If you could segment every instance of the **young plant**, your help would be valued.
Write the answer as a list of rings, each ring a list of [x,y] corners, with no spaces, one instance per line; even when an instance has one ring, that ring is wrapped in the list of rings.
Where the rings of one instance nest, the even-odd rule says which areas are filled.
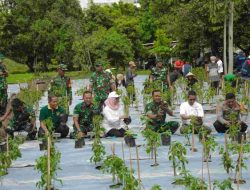
[[[172,161],[174,173],[174,176],[177,176],[177,170],[181,172],[186,171],[186,164],[188,164],[188,160],[186,158],[187,151],[185,147],[179,142],[175,142],[173,143],[172,143],[169,150],[168,155],[169,160]]]
[[[162,190],[161,186],[159,185],[155,185],[150,189],[153,190]]]
[[[21,152],[19,148],[19,145],[23,143],[22,142],[19,138],[8,138],[8,150],[0,153],[0,178],[8,173],[8,168],[11,166],[12,162],[13,161],[21,157]]]
[[[47,146],[47,154],[45,154],[36,160],[35,170],[39,170],[37,171],[41,172],[41,176],[40,181],[37,182],[36,185],[38,188],[45,189],[49,189],[53,188],[51,186],[53,180],[53,182],[57,181],[61,183],[62,185],[62,180],[58,179],[57,176],[57,170],[58,170],[62,169],[59,166],[61,157],[61,153],[58,151],[56,149],[54,145],[53,132],[52,134],[53,123],[51,118],[45,121],[45,124],[49,131],[47,138],[48,145]]]
[[[232,182],[230,178],[225,180],[224,180],[221,182],[217,180],[214,181],[213,186],[213,190],[234,190],[234,188],[232,186]]]
[[[160,134],[157,132],[152,131],[154,130],[149,129],[145,129],[142,133],[145,138],[147,142],[146,149],[146,153],[149,154],[154,155],[154,164],[150,166],[158,166],[159,164],[157,162],[157,149],[160,145]]]
[[[243,144],[243,142],[239,143],[241,144],[232,143],[234,144],[229,144],[229,148],[232,152],[232,154],[238,154],[238,157],[236,161],[235,162],[235,183],[239,184],[244,183],[245,183],[245,180],[243,180],[241,175],[242,171],[242,168],[247,170],[247,166],[245,162],[245,161],[249,159],[249,157],[248,156],[244,156],[244,154],[249,154],[250,152],[250,144]]]
[[[131,189],[135,190],[139,190],[139,182],[135,178],[133,175],[133,171],[130,171],[122,159],[115,155],[109,155],[111,156],[107,156],[103,163],[102,167],[102,171],[113,175],[112,181],[117,184],[110,186],[113,187],[120,186],[123,181],[123,186],[122,190],[131,190]]]
[[[219,154],[222,155],[221,158],[223,165],[223,166],[227,173],[228,174],[234,169],[233,160],[230,156],[230,149],[229,145],[230,146],[227,142],[227,133],[225,133],[224,136],[225,141],[224,145],[225,143],[224,148],[222,145],[219,150]]]
[[[95,136],[94,143],[93,141],[92,148],[93,154],[91,158],[90,157],[90,161],[95,163],[95,165],[103,160],[105,154],[106,154],[104,145],[102,143],[100,138],[104,132],[105,131],[103,127],[101,127],[102,118],[103,117],[99,115],[95,115],[93,118],[94,129],[93,129]]]
[[[122,100],[124,107],[124,112],[127,117],[129,116],[129,111],[130,101],[129,96],[124,96],[123,95]]]
[[[178,185],[182,185],[187,188],[185,189],[192,190],[207,190],[207,184],[199,178],[195,177],[194,176],[189,173],[191,172],[185,171],[180,174],[181,177],[175,179],[174,183],[172,184]]]

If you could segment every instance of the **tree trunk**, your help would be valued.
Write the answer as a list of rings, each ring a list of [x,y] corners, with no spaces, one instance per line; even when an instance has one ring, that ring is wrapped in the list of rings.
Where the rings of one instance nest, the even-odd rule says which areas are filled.
[[[224,23],[224,36],[223,51],[223,55],[224,71],[226,75],[228,72],[227,57],[227,17],[225,14]]]
[[[231,0],[229,4],[229,19],[228,30],[229,36],[228,40],[229,40],[228,44],[229,58],[229,62],[228,73],[233,73],[233,21],[234,13],[233,15],[234,11],[234,2]]]
[[[34,72],[34,57],[32,56],[28,56],[28,59],[26,64],[28,67],[30,72]]]

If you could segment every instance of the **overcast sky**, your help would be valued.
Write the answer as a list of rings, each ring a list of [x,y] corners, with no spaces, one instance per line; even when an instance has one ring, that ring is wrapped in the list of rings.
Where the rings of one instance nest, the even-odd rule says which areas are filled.
[[[119,0],[94,0],[95,3],[104,3],[104,2],[108,3],[112,3],[119,2]],[[87,6],[88,0],[80,0],[80,5],[81,3],[82,8],[87,8]]]

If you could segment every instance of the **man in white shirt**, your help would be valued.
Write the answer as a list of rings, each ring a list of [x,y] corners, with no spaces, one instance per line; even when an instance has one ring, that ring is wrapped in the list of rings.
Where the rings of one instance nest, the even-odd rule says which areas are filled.
[[[211,131],[211,129],[205,126],[203,126],[203,122],[204,112],[202,106],[202,105],[197,102],[196,101],[196,92],[194,91],[189,91],[188,94],[188,101],[181,104],[180,109],[180,114],[182,121],[182,126],[180,129],[180,134],[187,133],[189,128],[190,128],[191,122],[191,118],[194,117],[196,118],[195,133],[197,134],[202,127],[210,133]]]

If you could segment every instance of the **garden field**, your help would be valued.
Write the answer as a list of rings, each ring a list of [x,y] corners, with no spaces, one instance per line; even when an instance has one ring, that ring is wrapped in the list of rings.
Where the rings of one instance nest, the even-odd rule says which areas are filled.
[[[132,167],[135,171],[134,175],[136,179],[141,178],[141,189],[150,190],[154,185],[159,184],[163,190],[174,189],[178,190],[187,189],[183,186],[171,184],[175,181],[172,161],[168,159],[169,146],[159,146],[157,160],[159,165],[154,167],[150,166],[155,162],[145,151],[146,142],[140,131],[145,127],[141,123],[140,118],[143,112],[143,97],[140,93],[137,96],[139,100],[138,107],[134,106],[130,106],[130,114],[132,118],[132,122],[129,126],[136,135],[137,133],[136,142],[137,148],[133,147],[129,148],[124,142],[123,138],[102,138],[102,141],[105,146],[106,151],[106,155],[112,155],[113,153],[123,159],[128,167]],[[74,140],[70,139],[59,139],[55,144],[56,148],[61,152],[61,157],[60,170],[58,170],[58,177],[63,183],[55,182],[54,187],[61,190],[73,190],[92,189],[105,190],[109,189],[112,184],[112,176],[99,170],[95,169],[95,164],[89,161],[93,153],[91,149],[94,139],[85,139],[86,145],[81,149],[74,149]],[[34,170],[34,166],[37,159],[46,152],[39,150],[39,141],[28,141],[21,145],[22,158],[14,161],[11,167],[8,171],[8,175],[1,177],[0,190],[32,190],[37,189],[36,184],[40,179],[41,174]],[[229,177],[234,178],[235,173],[235,169],[227,174],[224,168],[219,149],[219,146],[224,146],[224,134],[218,134],[213,130],[213,135],[218,145],[211,153],[212,162],[208,162],[209,169],[211,180],[211,185],[216,179],[221,182]],[[198,151],[193,153],[190,149],[190,146],[185,146],[187,151],[186,157],[188,161],[185,168],[190,171],[193,176],[202,179],[209,185],[208,170],[207,163],[202,160],[202,145],[199,141],[197,136],[195,136],[195,145]],[[82,80],[73,80],[73,102],[69,110],[71,114],[75,105],[82,101],[80,96],[76,94],[77,91],[88,84],[88,79]],[[215,104],[207,104],[203,107],[207,110],[205,117],[205,124],[213,129],[212,123],[216,120],[216,115],[211,110],[215,110]],[[247,182],[238,187],[242,190],[250,190],[250,173],[248,169],[242,169],[242,178]],[[171,138],[172,144],[179,141],[183,146],[187,142],[186,138],[180,134],[178,130]],[[145,74],[135,78],[135,84],[139,93],[143,88],[143,83],[146,78]],[[180,121],[179,110],[179,106],[175,105],[174,117],[167,116],[167,120],[171,120]],[[39,102],[39,106],[41,107],[47,104],[47,96],[46,92]],[[9,85],[9,93],[18,92],[19,85]],[[229,154],[233,160],[233,164],[235,165],[239,154]],[[247,167],[250,165],[250,160],[243,160]],[[68,123],[72,131],[72,118],[70,118]],[[250,118],[245,117],[247,124],[250,124]],[[138,150],[139,164],[137,161],[136,148]],[[243,154],[243,157],[249,157],[249,154]],[[235,183],[232,188],[237,189],[237,185]],[[177,179],[180,173],[177,169]],[[213,102],[220,98],[218,96]],[[138,176],[138,166],[140,171]]]

